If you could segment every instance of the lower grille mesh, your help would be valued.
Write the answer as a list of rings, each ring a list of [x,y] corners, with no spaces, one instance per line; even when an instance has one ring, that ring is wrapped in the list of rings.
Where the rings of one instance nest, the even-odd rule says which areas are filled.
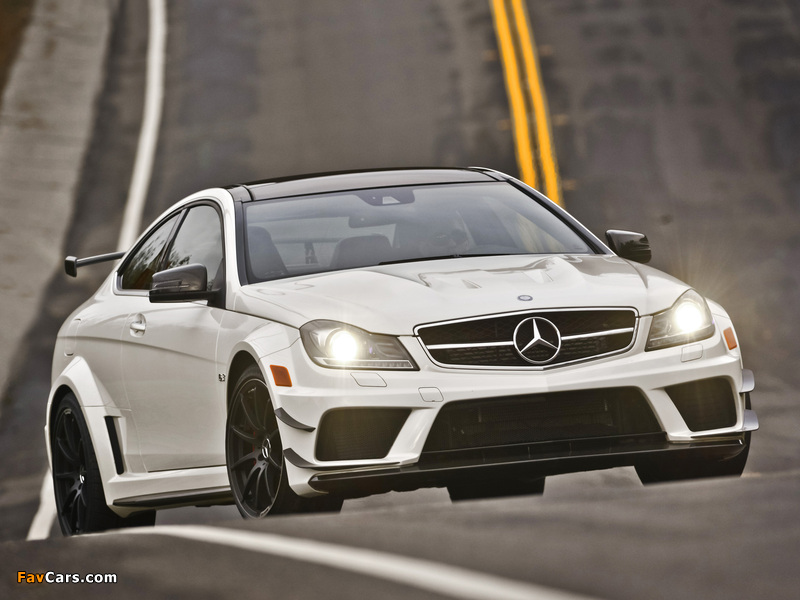
[[[320,424],[316,447],[316,456],[319,461],[330,461],[370,459],[378,459],[386,456],[410,413],[410,409],[398,408],[353,408],[332,410],[324,415]]]
[[[423,452],[432,452],[573,439],[629,435],[660,432],[660,427],[642,393],[637,388],[609,388],[605,389],[530,395],[454,402],[443,406],[432,427]]]
[[[725,378],[713,378],[667,387],[666,391],[691,431],[699,431],[716,429],[733,426],[736,422],[736,411],[735,400],[730,383]]]

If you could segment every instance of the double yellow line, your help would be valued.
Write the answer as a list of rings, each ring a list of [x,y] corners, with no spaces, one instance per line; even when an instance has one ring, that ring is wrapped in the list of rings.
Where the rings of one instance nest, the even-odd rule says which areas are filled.
[[[526,183],[540,190],[556,203],[563,206],[557,163],[552,142],[547,104],[541,79],[538,58],[535,51],[526,8],[523,0],[490,0],[492,7],[512,116],[516,154],[521,179]]]

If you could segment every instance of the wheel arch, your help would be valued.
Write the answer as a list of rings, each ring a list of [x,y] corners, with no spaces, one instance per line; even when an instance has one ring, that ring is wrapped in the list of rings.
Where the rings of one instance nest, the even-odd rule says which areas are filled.
[[[230,405],[235,389],[236,384],[239,378],[242,374],[249,366],[254,365],[261,369],[259,361],[251,351],[243,349],[237,351],[232,360],[228,369],[226,395],[226,411],[230,409]]]
[[[52,431],[53,423],[56,413],[61,402],[65,396],[71,393],[74,395],[74,392],[69,385],[62,383],[53,389],[50,396],[48,404],[44,431],[45,435],[46,453],[49,467],[52,471]]]
[[[74,395],[82,414],[96,458],[101,475],[103,489],[110,504],[113,499],[108,492],[107,482],[118,473],[114,457],[114,452],[105,419],[107,417],[119,418],[121,413],[103,386],[95,377],[88,363],[81,357],[75,357],[55,380],[50,392],[46,414],[45,435],[48,462],[52,470],[52,447],[51,443],[53,420],[63,399],[69,394]]]
[[[289,348],[300,339],[299,332],[295,329],[279,323],[267,321],[257,317],[251,317],[242,324],[247,333],[230,345],[223,343],[222,348],[217,350],[220,354],[220,363],[226,355],[228,367],[226,377],[226,411],[228,410],[238,379],[248,366],[252,364],[258,367],[271,394],[274,398],[274,392],[269,375],[269,370],[263,359],[277,352]]]
[[[48,413],[48,424],[51,424],[58,408],[58,407],[65,396],[70,393],[77,396],[73,390],[69,385],[62,383],[52,392],[52,396]]]

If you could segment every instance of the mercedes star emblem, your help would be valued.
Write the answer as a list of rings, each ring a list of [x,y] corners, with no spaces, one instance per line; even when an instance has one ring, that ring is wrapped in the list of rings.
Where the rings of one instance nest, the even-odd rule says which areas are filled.
[[[542,317],[529,317],[520,322],[515,329],[513,339],[514,346],[520,356],[528,362],[537,365],[543,365],[549,363],[556,358],[561,348],[561,336],[559,330],[552,322]]]

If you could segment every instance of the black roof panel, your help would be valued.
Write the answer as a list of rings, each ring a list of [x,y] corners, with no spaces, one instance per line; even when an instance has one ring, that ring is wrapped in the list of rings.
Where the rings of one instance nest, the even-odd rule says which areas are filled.
[[[370,188],[433,184],[481,182],[499,181],[499,178],[481,170],[462,168],[416,168],[414,169],[393,169],[326,173],[314,174],[260,181],[244,184],[254,199],[258,200]]]

